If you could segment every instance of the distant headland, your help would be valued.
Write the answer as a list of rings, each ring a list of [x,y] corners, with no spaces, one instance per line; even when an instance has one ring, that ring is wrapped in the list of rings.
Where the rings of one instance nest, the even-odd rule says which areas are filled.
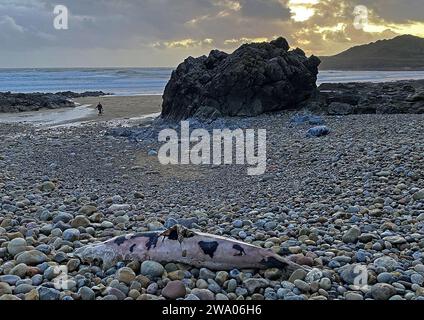
[[[339,54],[332,56],[326,56],[320,57],[322,63],[320,67],[321,70],[358,70],[383,71],[424,70],[424,38],[408,35],[404,35],[388,40],[382,40],[369,44],[353,47]]]

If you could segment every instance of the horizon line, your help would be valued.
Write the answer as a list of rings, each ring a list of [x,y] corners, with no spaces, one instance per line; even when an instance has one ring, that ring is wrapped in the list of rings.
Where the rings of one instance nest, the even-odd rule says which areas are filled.
[[[5,70],[10,69],[8,70],[25,69],[136,69],[149,69],[147,68],[154,69],[174,69],[177,67],[175,66],[107,66],[109,67],[101,66],[88,66],[80,67],[82,66],[62,67],[40,67],[36,66],[38,67],[0,67],[0,70]]]

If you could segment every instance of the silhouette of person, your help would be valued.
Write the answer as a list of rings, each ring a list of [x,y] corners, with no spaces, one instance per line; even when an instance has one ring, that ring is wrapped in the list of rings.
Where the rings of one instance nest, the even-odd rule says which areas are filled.
[[[97,107],[99,114],[98,113],[99,116],[103,115],[103,107],[101,103],[99,101],[99,105],[98,103]]]

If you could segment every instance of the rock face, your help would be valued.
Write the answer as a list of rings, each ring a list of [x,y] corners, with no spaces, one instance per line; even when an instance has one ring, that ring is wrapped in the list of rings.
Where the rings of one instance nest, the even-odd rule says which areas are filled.
[[[300,103],[308,99],[316,94],[316,82],[320,60],[314,56],[307,58],[304,52],[300,49],[289,51],[289,46],[285,38],[279,38],[269,43],[256,43],[243,45],[233,53],[229,54],[216,50],[212,51],[208,57],[204,56],[198,58],[188,57],[173,73],[171,79],[166,87],[163,98],[162,119],[178,121],[192,117],[204,119],[225,116],[255,116],[263,113],[289,109],[296,109]]]
[[[355,114],[420,114],[424,113],[424,80],[419,80],[413,81],[410,80],[406,81],[402,81],[382,83],[326,83],[319,86],[319,93],[304,104],[304,108],[314,112],[336,116]]]

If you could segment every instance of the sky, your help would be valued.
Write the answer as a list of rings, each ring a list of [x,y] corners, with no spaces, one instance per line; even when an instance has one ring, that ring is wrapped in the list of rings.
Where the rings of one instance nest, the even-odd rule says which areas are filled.
[[[188,56],[200,56],[216,48],[231,52],[243,43],[269,41],[279,36],[285,37],[293,48],[300,47],[308,54],[323,55],[333,55],[353,46],[383,39],[389,39],[401,34],[411,34],[424,37],[424,0],[187,0],[0,0],[0,67],[127,67],[141,66],[174,67]],[[55,29],[54,24],[60,17],[54,11],[56,5],[64,5],[68,11],[68,29]]]

